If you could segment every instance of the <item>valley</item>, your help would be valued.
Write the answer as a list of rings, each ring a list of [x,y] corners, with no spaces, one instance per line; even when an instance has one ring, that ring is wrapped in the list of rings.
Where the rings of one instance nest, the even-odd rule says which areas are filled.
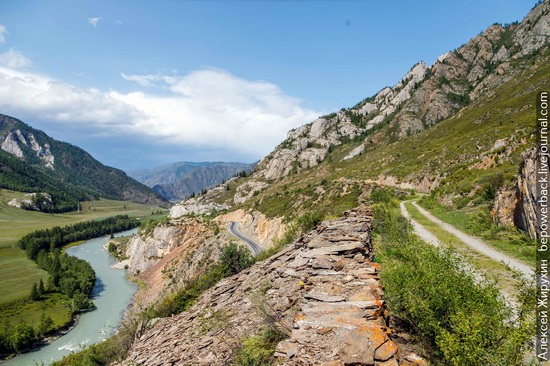
[[[288,131],[285,138],[257,163],[182,162],[125,172],[104,165],[80,148],[58,141],[12,117],[0,115],[0,293],[0,324],[22,320],[41,330],[47,312],[56,328],[69,322],[75,302],[84,295],[56,277],[66,273],[75,288],[86,288],[57,249],[70,253],[86,252],[91,244],[102,263],[114,266],[140,286],[133,298],[134,286],[121,282],[124,301],[117,305],[116,322],[127,305],[121,328],[71,354],[46,361],[58,365],[210,365],[253,366],[293,365],[338,366],[424,366],[539,365],[535,351],[536,293],[537,246],[542,236],[537,214],[540,201],[536,113],[537,94],[550,88],[550,1],[540,1],[518,22],[492,25],[429,63],[418,61],[392,86],[387,86],[353,105],[318,117]],[[121,240],[94,239],[81,246],[58,228],[20,241],[22,250],[15,246],[25,233],[93,219],[80,233],[93,234],[96,220],[122,214],[141,220],[137,234]],[[193,80],[174,76],[121,74],[124,80],[137,82],[141,87],[179,93],[191,101]],[[264,89],[275,91],[278,97],[265,103],[276,110],[285,99],[277,87],[256,81],[251,90],[254,97]],[[236,113],[215,93],[207,105],[228,119]],[[169,136],[159,132],[155,144],[171,144],[180,131],[172,125]],[[145,91],[126,96],[112,92],[120,103],[148,97]],[[145,102],[142,116],[133,131],[158,111]],[[251,113],[239,115],[239,126],[251,127]],[[55,284],[51,293],[37,289],[39,281]],[[213,139],[229,132],[220,126],[207,134]],[[108,301],[83,316],[94,318]],[[118,219],[133,226],[139,223],[126,217]],[[17,337],[7,336],[16,353]],[[208,80],[221,89],[221,78]],[[51,275],[25,257],[25,252]],[[210,123],[197,117],[197,125]],[[262,113],[261,121],[273,121]],[[7,324],[0,332],[10,334]],[[94,18],[94,31],[101,18]]]
[[[45,285],[48,280],[48,273],[27,257],[24,250],[19,249],[16,242],[27,234],[39,229],[44,229],[56,226],[64,226],[84,221],[104,219],[111,216],[124,214],[145,220],[156,219],[166,214],[165,209],[126,201],[104,200],[86,201],[80,202],[81,208],[80,212],[76,212],[60,214],[50,214],[34,211],[24,210],[9,205],[8,202],[15,198],[23,197],[24,193],[5,190],[0,190],[0,230],[3,234],[0,238],[0,292],[2,296],[0,302],[0,322],[9,321],[12,325],[22,321],[28,324],[39,324],[41,315],[45,313],[52,317],[54,328],[60,328],[72,322],[72,310],[65,298],[56,293],[46,295],[42,301],[36,302],[28,302],[33,284],[42,281]]]

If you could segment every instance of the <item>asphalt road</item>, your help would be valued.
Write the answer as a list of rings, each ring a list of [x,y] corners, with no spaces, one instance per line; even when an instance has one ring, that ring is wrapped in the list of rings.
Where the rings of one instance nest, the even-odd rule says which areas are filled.
[[[254,255],[256,255],[260,254],[263,250],[256,242],[240,233],[238,230],[238,223],[234,222],[230,222],[227,229],[230,233],[246,243],[252,251]]]

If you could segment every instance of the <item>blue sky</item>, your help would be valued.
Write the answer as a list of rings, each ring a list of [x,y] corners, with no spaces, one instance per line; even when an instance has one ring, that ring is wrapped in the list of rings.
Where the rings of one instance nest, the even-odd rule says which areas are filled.
[[[522,19],[533,6],[535,1],[499,0],[450,2],[446,1],[197,1],[139,1],[133,0],[57,1],[1,0],[0,5],[0,113],[10,114],[57,138],[82,147],[103,163],[124,169],[147,167],[179,161],[223,160],[251,162],[260,159],[284,139],[288,130],[311,121],[320,115],[351,106],[387,85],[393,85],[418,61],[423,60],[430,65],[443,53],[458,47],[495,22],[504,23]]]

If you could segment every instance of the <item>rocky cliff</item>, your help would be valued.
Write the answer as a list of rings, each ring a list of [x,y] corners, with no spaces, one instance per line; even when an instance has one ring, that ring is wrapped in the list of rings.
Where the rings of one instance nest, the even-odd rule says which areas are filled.
[[[248,237],[252,238],[261,246],[266,249],[272,246],[276,240],[282,237],[285,231],[286,226],[284,223],[282,218],[276,218],[270,219],[260,212],[254,211],[249,213],[241,209],[239,209],[217,217],[216,220],[225,227],[230,221],[239,223],[239,230]]]
[[[317,229],[291,244],[279,253],[230,278],[223,280],[205,293],[190,310],[170,318],[161,319],[135,342],[124,364],[159,365],[226,365],[237,353],[243,342],[270,327],[287,336],[276,347],[276,357],[280,365],[421,365],[425,362],[414,354],[401,353],[393,340],[378,275],[378,264],[372,262],[373,255],[370,234],[372,214],[366,207],[359,207],[339,219],[322,223]]]
[[[536,167],[537,151],[535,147],[523,153],[523,163],[519,171],[515,192],[513,211],[513,222],[520,228],[529,234],[533,238],[538,238],[540,234],[540,228],[536,213],[537,205],[537,193],[536,195],[537,179]]]

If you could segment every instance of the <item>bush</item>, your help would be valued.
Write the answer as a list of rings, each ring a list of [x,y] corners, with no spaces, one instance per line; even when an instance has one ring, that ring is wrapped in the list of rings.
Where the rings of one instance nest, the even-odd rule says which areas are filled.
[[[449,248],[439,249],[425,243],[412,234],[410,223],[398,214],[393,205],[377,203],[374,207],[374,228],[381,241],[378,259],[382,262],[382,281],[385,288],[385,297],[392,311],[398,316],[411,324],[413,330],[433,352],[434,362],[447,365],[517,365],[521,364],[527,343],[534,332],[534,291],[532,286],[523,285],[520,298],[523,308],[515,320],[511,321],[512,310],[508,307],[495,284],[485,279],[476,279],[468,265]]]
[[[220,257],[220,263],[223,269],[224,277],[232,275],[238,273],[243,270],[251,266],[254,262],[249,250],[243,246],[240,246],[232,242],[228,246],[224,248]]]
[[[115,243],[111,242],[110,242],[108,246],[108,252],[112,255],[116,254],[117,250],[117,245]]]
[[[274,331],[270,329],[265,329],[258,335],[249,337],[243,340],[242,347],[238,349],[233,359],[233,363],[231,364],[242,366],[268,366],[274,364],[272,358],[276,347],[279,342],[286,337],[283,333]]]

